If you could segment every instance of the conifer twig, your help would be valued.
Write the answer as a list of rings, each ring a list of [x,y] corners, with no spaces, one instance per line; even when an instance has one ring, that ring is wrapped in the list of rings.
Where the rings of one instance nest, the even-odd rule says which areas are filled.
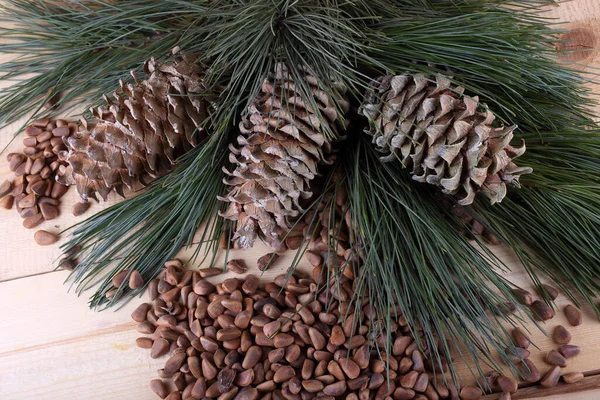
[[[80,246],[81,250],[73,256],[79,258],[79,262],[69,277],[79,293],[99,284],[90,301],[90,306],[94,308],[109,307],[142,293],[149,281],[159,274],[165,262],[174,257],[181,248],[193,245],[197,229],[204,223],[196,240],[204,244],[206,252],[205,258],[216,254],[221,236],[224,232],[226,222],[215,217],[223,204],[216,199],[224,191],[221,170],[227,159],[226,135],[210,137],[184,156],[176,170],[152,183],[143,193],[100,212],[72,228],[71,238],[62,248],[67,251],[75,246]],[[110,301],[106,297],[106,292],[113,289],[111,278],[125,269],[139,271],[146,283],[139,289],[130,292],[125,282]],[[199,255],[201,247],[197,246],[191,261]]]

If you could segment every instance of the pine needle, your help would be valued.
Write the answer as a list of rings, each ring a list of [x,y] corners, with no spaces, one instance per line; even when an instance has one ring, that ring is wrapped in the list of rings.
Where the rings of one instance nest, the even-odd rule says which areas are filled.
[[[207,36],[201,46],[201,52],[211,64],[211,72],[206,79],[214,85],[226,85],[226,91],[220,99],[216,125],[227,126],[249,107],[259,93],[262,83],[274,70],[277,63],[284,63],[288,68],[291,78],[297,83],[303,98],[314,99],[310,87],[303,81],[304,70],[318,79],[318,85],[332,100],[338,97],[333,82],[344,85],[357,93],[357,89],[366,78],[356,69],[356,58],[365,58],[362,48],[366,37],[363,32],[365,17],[353,17],[348,10],[356,12],[355,3],[362,9],[369,9],[366,1],[283,1],[275,2],[268,0],[229,1],[214,1],[203,25]],[[320,116],[320,107],[311,99],[311,108]],[[327,131],[329,138],[335,138],[333,132]],[[340,110],[339,104],[333,104]]]
[[[10,58],[0,63],[0,77],[3,81],[12,82],[11,86],[0,89],[0,128],[26,115],[33,113],[32,119],[45,116],[54,111],[42,109],[43,103],[52,98],[57,98],[56,108],[63,106],[66,112],[74,107],[87,109],[102,102],[102,95],[112,93],[118,86],[119,79],[131,81],[130,70],[140,72],[144,62],[154,55],[159,59],[167,57],[174,45],[190,48],[192,43],[198,40],[200,17],[204,12],[206,0],[180,0],[168,1],[142,0],[115,1],[93,0],[38,1],[22,0],[5,0],[0,5],[0,38],[3,42],[1,52]]]
[[[160,273],[166,261],[173,258],[181,248],[191,246],[198,228],[205,222],[199,233],[199,242],[206,245],[205,257],[217,254],[219,240],[225,229],[225,222],[216,216],[223,204],[216,199],[224,190],[221,169],[226,164],[228,153],[226,135],[210,137],[182,158],[181,163],[175,171],[156,181],[144,192],[98,213],[72,228],[70,240],[61,247],[65,252],[77,245],[82,249],[75,257],[79,257],[79,262],[69,277],[79,294],[95,285],[99,285],[90,302],[90,307],[103,309],[119,303],[125,303],[143,292],[148,283]],[[125,269],[139,271],[146,284],[138,290],[129,290],[125,281],[111,300],[107,299],[106,293],[113,288],[111,278]],[[198,245],[190,262],[195,260],[201,250]]]
[[[520,257],[534,282],[541,283],[536,274],[540,272],[553,279],[577,305],[579,301],[575,293],[580,293],[600,318],[600,309],[595,301],[600,294],[600,252],[597,247],[600,242],[600,167],[598,160],[600,153],[600,131],[580,128],[572,128],[556,132],[545,132],[539,138],[536,134],[526,135],[528,149],[521,160],[534,168],[534,174],[524,177],[521,189],[497,206],[492,206],[480,201],[472,208],[473,215],[512,247]]]
[[[539,9],[510,9],[494,6],[492,2],[468,2],[460,6],[450,6],[449,2],[441,1],[442,6],[428,12],[420,8],[393,19],[382,21],[376,29],[386,38],[372,42],[376,49],[372,56],[397,73],[411,73],[422,72],[433,75],[437,73],[453,76],[455,81],[470,93],[475,94],[509,124],[518,124],[523,131],[538,132],[572,126],[593,125],[591,107],[595,103],[587,96],[589,92],[584,85],[592,77],[582,77],[581,73],[556,61],[558,53],[554,47],[562,31],[553,26],[556,22],[542,17]],[[506,4],[534,5],[539,2],[532,1],[512,2]]]
[[[442,368],[443,359],[450,360],[452,351],[459,351],[460,357],[466,360],[471,357],[475,360],[476,371],[471,371],[477,376],[483,373],[483,366],[498,369],[497,363],[492,356],[492,350],[496,350],[507,365],[515,367],[507,358],[505,349],[511,345],[509,334],[501,324],[507,321],[513,325],[523,321],[520,317],[507,316],[503,311],[504,302],[518,303],[510,283],[500,275],[508,268],[481,243],[482,252],[478,252],[458,231],[456,226],[460,224],[430,186],[416,183],[395,163],[382,164],[378,155],[367,140],[361,139],[356,150],[351,151],[346,169],[349,205],[356,237],[355,250],[363,253],[363,266],[356,278],[356,293],[355,304],[360,304],[363,296],[369,296],[370,302],[382,315],[388,315],[399,307],[420,347],[430,349],[431,363]],[[390,320],[383,320],[380,335],[389,332]],[[454,363],[450,362],[448,368],[454,381],[458,379]],[[467,353],[462,353],[452,343],[463,343]],[[417,326],[422,328],[422,338],[418,335]],[[438,348],[436,337],[443,346]]]

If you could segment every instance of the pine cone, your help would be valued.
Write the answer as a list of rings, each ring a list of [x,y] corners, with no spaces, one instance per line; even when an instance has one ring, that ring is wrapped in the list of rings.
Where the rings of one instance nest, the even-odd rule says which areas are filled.
[[[399,159],[405,167],[412,167],[411,173],[414,180],[440,186],[444,193],[458,195],[458,204],[465,205],[473,203],[476,193],[481,192],[488,196],[492,204],[502,201],[506,194],[506,184],[517,183],[520,175],[533,172],[531,168],[517,166],[511,161],[525,152],[525,145],[516,149],[509,145],[516,127],[493,127],[494,115],[488,110],[479,107],[479,98],[463,95],[464,88],[451,85],[449,78],[439,75],[433,80],[421,74],[380,77],[373,85],[373,89],[366,97],[360,111],[369,119],[370,127],[366,132],[373,136],[373,141],[379,150],[387,154],[381,159],[388,161]]]
[[[283,234],[289,230],[291,222],[303,212],[302,202],[312,196],[311,182],[319,174],[319,165],[332,163],[332,141],[328,139],[327,131],[341,139],[337,129],[343,129],[338,108],[345,112],[350,108],[345,96],[346,88],[332,83],[332,87],[338,95],[333,100],[319,86],[315,77],[305,73],[302,78],[312,93],[313,99],[304,98],[303,92],[296,84],[284,64],[278,64],[274,76],[264,82],[259,96],[249,108],[248,115],[244,116],[239,126],[241,134],[237,139],[238,147],[230,146],[231,151],[230,160],[237,168],[232,172],[224,170],[229,177],[223,181],[232,187],[231,191],[220,200],[230,202],[228,209],[221,214],[224,218],[237,221],[237,230],[233,238],[236,247],[247,249],[252,246],[257,236],[273,247],[278,247]],[[315,112],[311,105],[318,105],[319,112]]]
[[[108,108],[100,107],[92,112],[96,119],[94,123],[83,122],[81,131],[65,140],[67,151],[61,153],[60,158],[69,163],[59,171],[58,181],[67,185],[76,185],[81,198],[85,201],[90,197],[97,200],[96,191],[105,199],[113,188],[123,197],[123,185],[132,188],[161,176],[172,169],[176,159],[203,139],[206,135],[202,126],[210,111],[210,106],[205,96],[192,96],[205,92],[202,76],[202,68],[194,63],[195,59],[190,54],[179,53],[171,64],[160,64],[153,59],[145,63],[144,69],[147,79],[141,82],[132,71],[135,84],[126,84],[120,80],[120,92],[113,94],[116,103],[104,95]]]

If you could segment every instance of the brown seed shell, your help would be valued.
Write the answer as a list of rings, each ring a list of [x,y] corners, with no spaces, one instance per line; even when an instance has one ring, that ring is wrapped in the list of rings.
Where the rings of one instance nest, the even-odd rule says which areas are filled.
[[[200,276],[200,277],[205,278],[216,276],[222,273],[224,271],[220,268],[210,267],[211,268],[207,268],[199,269],[198,272]]]
[[[581,349],[579,346],[567,344],[564,344],[560,346],[558,351],[566,358],[571,358],[576,356],[581,353]]]
[[[150,354],[151,358],[155,359],[160,357],[164,355],[168,352],[170,346],[169,342],[166,339],[160,338],[156,340],[155,340],[151,349],[151,353]]]
[[[554,366],[549,370],[545,373],[540,382],[541,386],[545,387],[547,388],[556,386],[561,376],[561,370],[559,366]]]
[[[229,368],[225,368],[219,372],[217,379],[219,391],[222,393],[228,392],[236,377],[236,372]]]
[[[55,243],[59,240],[59,236],[53,233],[43,230],[37,230],[34,235],[34,239],[38,245],[43,246],[51,245],[51,244]]]
[[[229,260],[226,265],[227,270],[237,274],[244,274],[247,272],[248,268],[244,260],[240,259],[232,259],[234,260]]]
[[[135,270],[133,271],[132,271],[129,277],[129,281],[128,283],[130,288],[134,290],[138,289],[142,287],[144,283],[144,281],[139,271]]]
[[[34,193],[30,193],[23,198],[18,202],[18,206],[23,209],[24,208],[28,208],[32,207],[37,204],[36,203],[36,196]]]
[[[346,376],[350,379],[354,379],[358,377],[360,374],[360,368],[352,359],[346,358],[339,358],[338,363],[344,372]]]
[[[148,349],[152,348],[153,344],[153,340],[150,338],[145,337],[141,337],[136,339],[136,345],[141,348]]]
[[[581,312],[575,307],[573,305],[569,304],[570,305],[565,306],[564,311],[565,315],[571,326],[577,326],[581,325],[583,321],[582,318]]]
[[[147,312],[151,309],[151,305],[147,303],[142,303],[132,312],[131,317],[134,321],[141,323],[145,321],[146,319]]]
[[[162,399],[166,398],[168,394],[168,391],[164,383],[159,379],[155,379],[150,382],[150,387],[153,392]]]
[[[538,369],[532,361],[528,359],[524,359],[522,364],[517,365],[522,375],[524,380],[527,382],[533,383],[539,381],[541,376]]]
[[[57,182],[54,182],[50,196],[51,197],[55,199],[59,199],[60,198],[68,191],[69,187],[61,184]]]
[[[7,195],[1,199],[0,202],[0,207],[1,207],[8,210],[12,208],[14,203],[14,197],[11,195]]]
[[[545,361],[549,364],[555,366],[565,367],[567,366],[567,362],[564,356],[557,351],[558,350],[553,349],[546,354]]]
[[[69,126],[60,126],[52,130],[52,134],[57,137],[63,137],[69,135],[70,131],[68,127]]]
[[[461,399],[464,400],[477,400],[481,398],[483,394],[480,388],[472,386],[464,386],[460,392]]]
[[[578,382],[584,379],[584,377],[583,373],[579,372],[571,372],[563,375],[562,377],[564,381],[564,382],[569,384]]]
[[[43,180],[39,180],[31,184],[30,182],[30,186],[31,190],[35,195],[42,196],[43,196],[46,190],[47,186],[47,182]]]
[[[343,381],[339,381],[328,385],[323,388],[323,393],[329,396],[334,396],[332,397],[341,396],[346,390],[346,382],[345,380]]]
[[[548,320],[554,317],[555,313],[544,301],[540,300],[535,300],[531,305],[532,310],[536,318],[543,321]]]
[[[52,220],[57,218],[59,214],[58,208],[48,203],[40,203],[39,206],[40,211],[42,215],[45,220]]]
[[[547,284],[542,284],[540,290],[540,295],[543,295],[544,290],[549,296],[552,300],[557,300],[555,299],[559,296],[559,292],[558,289],[554,287]]]
[[[559,326],[556,326],[553,332],[553,338],[556,343],[561,344],[567,344],[571,341],[572,337],[571,333],[562,325],[557,325]]]
[[[11,192],[13,185],[13,184],[10,180],[6,180],[1,184],[0,185],[0,197],[3,197],[7,195],[7,194]]]
[[[264,271],[270,267],[276,262],[279,257],[278,253],[268,253],[260,257],[257,261],[257,266],[260,271]]]
[[[199,377],[194,384],[191,390],[190,395],[194,397],[199,399],[205,397],[207,394],[207,386],[205,377]]]
[[[173,374],[179,370],[185,361],[187,357],[188,356],[184,353],[177,353],[179,354],[174,354],[172,357],[167,360],[165,364],[164,369],[167,374]]]
[[[29,126],[25,128],[25,131],[24,131],[27,136],[36,136],[42,133],[42,129],[39,128],[41,127],[33,126]]]
[[[202,279],[201,279],[194,285],[193,289],[196,294],[203,296],[210,295],[210,294],[215,292],[216,288],[213,284],[209,282]]]
[[[78,202],[73,205],[72,210],[72,214],[75,216],[79,216],[83,214],[90,208],[91,204],[90,202]]]
[[[531,345],[531,342],[528,336],[523,330],[522,328],[518,327],[512,331],[512,333],[515,344],[519,347],[526,349]]]
[[[126,269],[114,275],[112,279],[112,283],[113,287],[117,288],[121,286],[124,281],[129,273],[129,269]]]
[[[281,366],[275,373],[273,377],[274,382],[276,383],[280,383],[288,381],[290,379],[295,376],[295,372],[293,368],[290,366]]]
[[[518,383],[514,378],[502,375],[501,375],[496,379],[496,383],[500,388],[502,392],[516,393],[518,389]]]

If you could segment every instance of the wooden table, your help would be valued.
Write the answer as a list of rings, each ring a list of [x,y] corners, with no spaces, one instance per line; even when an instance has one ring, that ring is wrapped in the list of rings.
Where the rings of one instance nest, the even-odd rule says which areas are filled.
[[[130,319],[130,312],[143,300],[137,299],[120,311],[91,312],[87,306],[87,299],[67,292],[68,286],[62,285],[68,273],[53,270],[53,263],[59,255],[58,244],[47,247],[37,246],[33,239],[33,232],[23,228],[21,219],[14,209],[0,213],[0,347],[0,400],[42,400],[71,398],[93,400],[156,400],[148,385],[165,360],[151,360],[147,351],[135,347],[136,325]],[[573,22],[568,27],[576,29],[573,39],[583,46],[592,46],[595,50],[578,54],[577,60],[588,67],[599,66],[596,47],[600,40],[600,2],[596,0],[573,0],[551,10],[549,15]],[[584,325],[572,329],[574,343],[583,346],[583,354],[570,361],[564,372],[583,371],[590,376],[600,372],[600,323],[589,309],[584,309]],[[77,198],[73,190],[65,197],[61,208],[62,214],[57,220],[46,222],[39,228],[57,232],[69,226],[77,220],[68,211]],[[507,249],[500,247],[496,250],[513,270],[509,278],[528,287],[525,275],[515,257]],[[553,347],[551,340],[532,327],[532,337],[541,350],[533,350],[532,358],[541,367],[543,354]],[[540,392],[546,399],[561,400],[585,400],[600,399],[600,388],[577,394],[547,396]],[[288,254],[265,276],[266,280],[282,272],[293,254]],[[248,260],[249,265],[268,250],[262,246],[239,256]],[[0,147],[4,147],[19,124],[14,124],[0,133]],[[0,182],[11,176],[5,157],[0,158]],[[548,332],[557,324],[567,324],[560,311],[546,326]],[[9,146],[9,151],[20,151],[21,145],[19,139]],[[96,212],[107,204],[94,204],[89,212]],[[569,302],[562,295],[557,301],[561,307]],[[464,376],[468,376],[465,366],[461,366]],[[119,200],[113,197],[109,204]]]

